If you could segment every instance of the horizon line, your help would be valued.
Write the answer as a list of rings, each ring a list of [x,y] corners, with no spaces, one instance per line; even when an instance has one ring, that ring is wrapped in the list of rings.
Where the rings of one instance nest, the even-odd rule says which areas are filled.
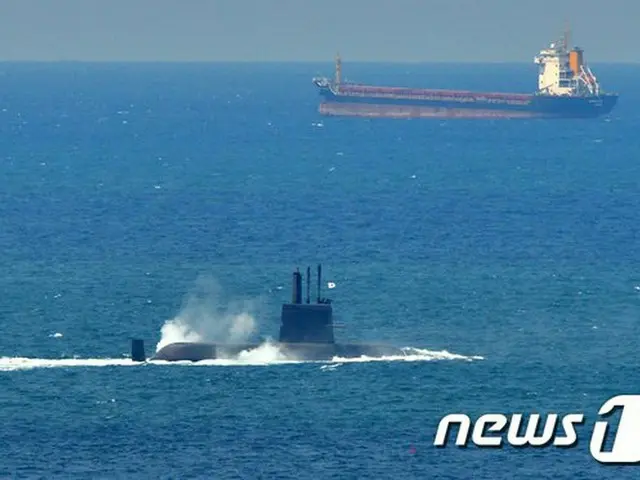
[[[0,59],[0,64],[46,64],[61,63],[96,64],[326,64],[333,64],[333,59],[321,60],[168,60],[146,59],[126,60],[110,59],[106,60],[102,59],[28,59],[18,60]],[[345,63],[350,64],[385,64],[408,65],[433,64],[469,64],[484,65],[488,64],[497,65],[533,65],[533,63],[520,60],[404,60],[360,60],[354,59]],[[601,61],[592,59],[589,64],[628,65],[640,65],[640,60],[633,61],[629,60],[620,60],[616,61],[606,60]]]

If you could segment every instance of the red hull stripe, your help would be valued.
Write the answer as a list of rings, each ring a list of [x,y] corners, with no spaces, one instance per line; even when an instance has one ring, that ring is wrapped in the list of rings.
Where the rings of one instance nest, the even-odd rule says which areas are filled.
[[[489,109],[477,109],[461,108],[414,106],[405,106],[338,103],[321,103],[318,111],[324,115],[347,116],[378,118],[531,118],[545,116],[541,113],[530,111],[516,111]]]

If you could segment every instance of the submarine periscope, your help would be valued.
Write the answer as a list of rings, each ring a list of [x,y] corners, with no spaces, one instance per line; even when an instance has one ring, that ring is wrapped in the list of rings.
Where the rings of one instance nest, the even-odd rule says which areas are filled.
[[[333,310],[331,299],[321,298],[322,267],[319,263],[317,267],[317,294],[315,303],[311,303],[310,294],[311,268],[307,266],[306,279],[306,302],[303,302],[302,275],[298,268],[293,274],[291,302],[282,304],[279,337],[275,345],[284,356],[293,360],[308,361],[327,361],[336,357],[345,358],[399,356],[406,356],[405,351],[401,348],[384,345],[344,343],[336,343],[334,335]],[[258,348],[261,344],[223,344],[203,342],[179,342],[166,345],[154,354],[149,360],[176,361],[197,361],[217,359],[235,359],[242,352]],[[131,339],[131,359],[135,362],[143,362],[147,361],[143,339]]]

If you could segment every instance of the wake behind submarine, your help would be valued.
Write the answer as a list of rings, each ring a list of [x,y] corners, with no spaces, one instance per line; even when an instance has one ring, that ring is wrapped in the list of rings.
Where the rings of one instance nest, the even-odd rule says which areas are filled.
[[[316,361],[329,360],[335,357],[344,358],[398,356],[406,355],[403,349],[391,346],[366,344],[336,343],[334,335],[333,310],[331,300],[321,297],[321,280],[322,266],[317,265],[317,292],[316,303],[310,302],[310,285],[311,269],[307,266],[306,304],[302,300],[302,276],[298,268],[293,274],[292,301],[282,305],[279,338],[275,345],[284,356],[296,360]],[[203,360],[236,358],[241,352],[258,348],[262,344],[225,344],[202,342],[177,342],[165,346],[153,355],[149,360],[176,361],[190,361],[195,362]],[[146,361],[143,339],[132,339],[131,348],[131,359],[136,362]]]

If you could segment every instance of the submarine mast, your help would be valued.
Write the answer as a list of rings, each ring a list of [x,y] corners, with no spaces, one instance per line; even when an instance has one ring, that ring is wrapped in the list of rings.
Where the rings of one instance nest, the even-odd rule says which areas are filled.
[[[302,278],[298,268],[293,274],[292,298],[292,304],[302,304]]]

